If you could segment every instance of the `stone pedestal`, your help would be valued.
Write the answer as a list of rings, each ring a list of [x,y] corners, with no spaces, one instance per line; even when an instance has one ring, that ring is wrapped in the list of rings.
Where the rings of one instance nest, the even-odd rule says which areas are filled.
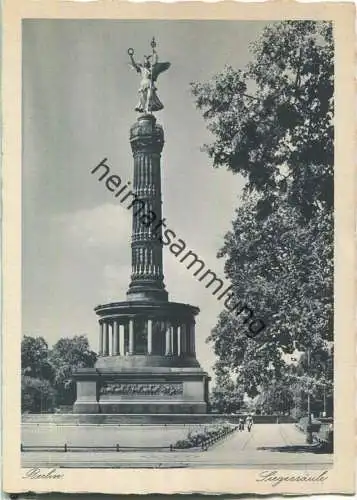
[[[74,413],[133,414],[201,414],[207,412],[207,404],[205,390],[205,382],[207,375],[201,369],[187,368],[182,369],[163,369],[135,371],[127,371],[93,370],[97,376],[96,384],[89,386],[87,381],[77,379],[77,400],[73,408]],[[85,376],[89,375],[87,370]]]
[[[77,395],[77,398],[73,408],[73,413],[84,413],[93,414],[100,413],[99,398],[98,374],[95,369],[78,369],[75,375]]]
[[[185,304],[168,302],[143,302],[135,301],[109,304],[97,307],[96,311],[100,318],[100,346],[104,346],[95,368],[78,370],[74,376],[77,382],[77,400],[74,406],[74,413],[178,413],[182,414],[207,413],[209,375],[199,366],[194,350],[194,315],[198,312],[197,308]]]

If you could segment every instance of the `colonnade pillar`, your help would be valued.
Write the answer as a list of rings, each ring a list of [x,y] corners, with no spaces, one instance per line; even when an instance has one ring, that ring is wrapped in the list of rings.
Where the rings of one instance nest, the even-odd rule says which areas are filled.
[[[188,341],[188,352],[193,355],[195,354],[195,338],[194,323],[190,323],[187,325]]]
[[[103,349],[103,354],[104,356],[108,356],[109,354],[109,325],[108,323],[104,323],[104,327],[103,344],[104,344]]]
[[[173,325],[171,328],[172,334],[172,339],[173,353],[174,355],[178,355],[179,354],[178,349],[178,329],[177,325]]]
[[[190,340],[191,336],[190,324],[188,322],[186,325],[186,354],[191,354],[191,344]]]
[[[177,352],[183,355],[186,354],[195,355],[195,323],[184,323],[177,327],[178,332],[179,346],[177,346]]]
[[[100,323],[100,327],[99,342],[99,355],[100,357],[103,353],[103,323]]]
[[[115,356],[120,354],[119,335],[119,323],[118,321],[114,321],[113,328],[114,341],[113,350],[112,354],[115,355]]]
[[[166,329],[165,336],[165,355],[181,355],[194,353],[194,326],[190,324],[182,323],[184,324],[177,324],[171,325]]]
[[[119,324],[119,333],[118,331],[119,337],[119,352],[122,356],[126,354],[125,349],[125,341],[124,337],[125,331],[125,327],[123,324]]]
[[[117,319],[110,321],[101,320],[100,325],[99,348],[99,355],[104,356],[135,355],[135,329],[134,318],[130,318],[123,324],[123,317],[121,321]],[[167,321],[165,333],[163,332],[165,336],[165,355],[195,355],[195,328],[194,323],[171,324]],[[153,319],[148,319],[146,324],[147,340],[147,354],[151,355],[153,351]]]
[[[178,340],[177,354],[180,355],[182,354],[182,337],[181,339],[182,332],[181,327],[179,324],[177,327],[177,342]]]
[[[147,351],[150,356],[152,353],[152,320],[150,319],[148,319],[147,328]]]
[[[172,344],[171,327],[167,325],[166,330],[165,355],[171,355],[172,353]]]
[[[123,352],[125,356],[129,354],[129,325],[130,324],[126,323],[124,325],[124,341],[123,339],[124,345],[124,350]]]
[[[181,331],[181,337],[180,341],[181,345],[181,354],[185,354],[187,351],[187,329],[186,324],[182,324],[180,329]]]
[[[129,355],[133,355],[134,351],[134,323],[132,317],[129,321]]]
[[[192,344],[192,354],[194,355],[196,354],[195,343],[195,325],[193,322],[191,326]]]
[[[111,334],[110,337],[111,338],[110,345],[109,355],[113,356],[114,355],[115,343],[115,327],[114,323],[110,323]]]

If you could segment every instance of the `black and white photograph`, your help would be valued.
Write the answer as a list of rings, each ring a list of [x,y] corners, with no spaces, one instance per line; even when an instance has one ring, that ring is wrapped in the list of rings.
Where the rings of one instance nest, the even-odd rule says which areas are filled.
[[[19,450],[23,479],[58,481],[68,470],[205,469],[206,476],[217,470],[254,471],[256,484],[273,492],[286,485],[323,491],[336,460],[336,365],[335,268],[337,260],[335,243],[336,105],[336,70],[335,27],[331,18],[252,19],[40,18],[21,19],[21,321],[20,358],[21,408]]]

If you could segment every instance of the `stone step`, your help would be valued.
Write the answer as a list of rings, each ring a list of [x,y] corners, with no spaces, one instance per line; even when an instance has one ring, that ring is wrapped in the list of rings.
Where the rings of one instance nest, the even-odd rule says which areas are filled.
[[[206,414],[63,414],[58,413],[54,414],[22,414],[22,423],[37,424],[76,425],[136,425],[146,425],[150,424],[154,425],[173,424],[198,424],[213,423],[222,421],[226,422],[237,423],[240,415]],[[254,423],[272,423],[295,422],[291,417],[279,417],[278,422],[275,416],[254,416]]]

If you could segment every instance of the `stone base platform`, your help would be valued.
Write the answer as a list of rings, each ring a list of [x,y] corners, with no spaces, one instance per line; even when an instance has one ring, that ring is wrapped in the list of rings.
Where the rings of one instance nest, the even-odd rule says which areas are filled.
[[[238,423],[240,415],[220,414],[207,413],[201,414],[78,414],[57,414],[22,414],[22,424],[49,424],[62,426],[91,425],[106,425],[110,426],[129,425],[174,425],[213,424],[221,422],[229,422],[234,424]],[[268,424],[294,423],[296,420],[289,416],[283,416],[279,417],[267,415],[254,415],[254,424]]]
[[[58,414],[26,414],[22,415],[22,424],[50,424],[62,426],[91,425],[113,425],[117,426],[122,425],[145,425],[149,426],[156,425],[182,425],[205,424],[214,423],[227,420],[227,416],[223,415],[209,414],[207,413],[201,414],[115,414]]]
[[[73,408],[73,413],[82,414],[200,414],[207,413],[209,375],[201,369],[196,361],[198,366],[174,367],[151,367],[141,366],[141,371],[121,365],[121,371],[116,371],[114,363],[112,370],[109,366],[101,369],[96,368],[78,370],[75,375],[77,386],[77,398]]]
[[[77,402],[74,406],[73,412],[79,414],[121,414],[125,415],[132,414],[183,414],[201,414],[205,412],[206,408],[206,403],[189,403],[182,401],[178,401],[174,403],[155,402],[139,401],[132,402],[108,401],[110,402],[90,403],[83,403]]]

